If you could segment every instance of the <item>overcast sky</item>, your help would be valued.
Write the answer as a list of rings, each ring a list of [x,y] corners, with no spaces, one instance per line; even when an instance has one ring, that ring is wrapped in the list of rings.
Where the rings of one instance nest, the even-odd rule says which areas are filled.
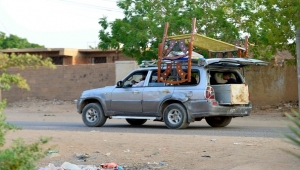
[[[123,13],[116,5],[116,0],[0,0],[0,31],[5,33],[7,35],[13,34],[26,39],[31,43],[43,45],[48,48],[73,48],[86,49],[90,46],[95,46],[99,41],[98,36],[98,32],[101,28],[98,22],[100,17],[107,16],[109,21],[113,21],[117,18],[123,18]]]

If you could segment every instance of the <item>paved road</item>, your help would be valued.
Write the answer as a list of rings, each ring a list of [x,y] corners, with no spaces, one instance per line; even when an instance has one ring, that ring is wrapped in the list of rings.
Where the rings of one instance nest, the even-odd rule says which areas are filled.
[[[129,125],[126,121],[122,119],[118,119],[108,120],[104,126],[96,128],[86,127],[80,120],[64,122],[55,121],[8,121],[8,122],[17,126],[21,126],[23,129],[40,130],[54,130],[77,131],[96,131],[107,132],[130,133],[164,134],[185,135],[207,135],[218,136],[257,137],[262,137],[281,138],[283,137],[282,133],[292,134],[286,126],[287,121],[282,121],[280,117],[279,120],[269,119],[271,120],[262,120],[256,117],[257,118],[237,118],[233,119],[231,123],[228,127],[222,128],[212,128],[208,126],[205,120],[198,122],[191,123],[187,129],[175,130],[169,129],[165,126],[163,122],[153,122],[151,119],[142,126],[136,127]]]

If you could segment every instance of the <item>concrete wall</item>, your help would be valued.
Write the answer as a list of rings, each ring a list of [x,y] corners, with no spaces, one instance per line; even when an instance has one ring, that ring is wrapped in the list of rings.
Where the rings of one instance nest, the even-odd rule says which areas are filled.
[[[38,70],[31,68],[24,70],[20,70],[16,68],[12,68],[7,71],[10,73],[15,74],[20,73],[20,75],[26,79],[31,89],[29,91],[15,87],[14,87],[8,91],[2,91],[2,99],[6,98],[8,102],[12,102],[27,98],[28,97],[35,97],[41,99],[50,99],[69,100],[73,100],[78,98],[83,90],[101,87],[115,84],[115,64],[111,63],[106,63],[104,64],[97,64],[93,65],[89,64],[68,66],[57,66],[57,69],[54,70],[45,68],[39,68]]]
[[[20,73],[27,81],[31,88],[30,91],[19,89],[15,87],[11,90],[2,92],[2,97],[8,99],[8,102],[12,102],[30,97],[34,97],[42,99],[49,99],[72,100],[78,98],[82,91],[88,89],[106,86],[107,85],[112,85],[125,76],[131,71],[136,68],[135,62],[117,62],[115,63],[96,64],[94,65],[90,64],[67,66],[57,66],[57,70],[53,70],[42,68],[37,69],[39,70],[29,69],[21,71],[19,69],[13,68],[9,69],[9,73]],[[283,65],[282,67],[274,66],[271,64],[268,66],[253,66],[245,69],[245,75],[247,83],[249,84],[250,98],[254,106],[273,105],[278,105],[283,102],[298,102],[298,95],[297,72],[296,66],[289,66]]]
[[[117,61],[115,62],[116,66],[115,65],[116,69],[116,82],[120,80],[121,80],[132,71],[137,68],[139,67],[136,61]]]
[[[269,66],[252,66],[245,69],[245,73],[246,81],[249,84],[250,98],[254,105],[260,106],[265,105],[279,105],[280,103],[284,103],[291,102],[296,103],[298,100],[298,94],[297,71],[297,66],[290,66],[286,65],[280,66],[276,66],[271,62]]]

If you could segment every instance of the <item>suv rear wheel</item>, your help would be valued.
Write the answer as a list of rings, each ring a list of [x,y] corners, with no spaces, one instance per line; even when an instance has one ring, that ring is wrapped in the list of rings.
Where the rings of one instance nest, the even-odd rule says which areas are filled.
[[[126,120],[130,125],[139,126],[137,125],[142,125],[148,120],[146,119],[126,119]]]
[[[187,122],[187,113],[186,109],[182,106],[182,104],[177,103],[173,103],[166,107],[163,114],[164,120],[165,123],[168,128],[173,129],[182,129],[188,127],[188,125],[191,123]]]
[[[231,122],[232,118],[233,117],[225,116],[215,116],[213,117],[206,117],[205,119],[208,124],[212,127],[224,127],[226,126]]]
[[[83,123],[84,121],[85,125],[92,127],[99,127],[105,124],[107,117],[105,117],[101,106],[97,103],[89,103],[83,108],[82,115]]]

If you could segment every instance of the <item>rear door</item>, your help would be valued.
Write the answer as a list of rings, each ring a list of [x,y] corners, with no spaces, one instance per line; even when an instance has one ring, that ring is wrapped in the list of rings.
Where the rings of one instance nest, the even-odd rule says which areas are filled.
[[[157,82],[157,70],[153,70],[152,72],[151,70],[151,76],[147,85],[145,85],[142,98],[143,98],[143,114],[146,116],[159,116],[159,107],[162,101],[167,100],[165,99],[171,98],[172,95],[174,90],[174,86],[172,85],[166,85],[165,83],[161,82]]]

